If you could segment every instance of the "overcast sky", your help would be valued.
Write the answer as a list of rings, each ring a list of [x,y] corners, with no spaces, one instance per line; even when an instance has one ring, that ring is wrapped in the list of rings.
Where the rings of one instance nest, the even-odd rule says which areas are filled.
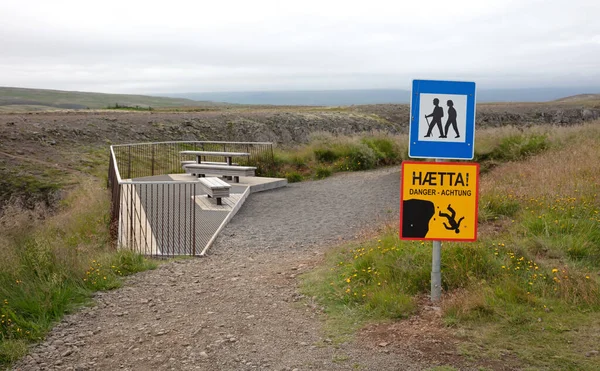
[[[122,93],[163,93],[225,91],[389,88],[410,89],[410,81],[415,78],[477,81],[479,88],[503,88],[557,86],[600,86],[600,0],[395,0],[391,1],[369,0],[353,1],[305,0],[149,1],[127,0],[0,0],[0,86],[8,86]]]

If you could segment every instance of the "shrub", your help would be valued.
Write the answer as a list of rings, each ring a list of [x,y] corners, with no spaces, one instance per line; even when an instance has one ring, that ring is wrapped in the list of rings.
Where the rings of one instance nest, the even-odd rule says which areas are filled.
[[[274,161],[275,165],[280,167],[286,165],[292,165],[300,168],[305,167],[314,159],[314,155],[310,149],[304,148],[300,148],[295,150],[291,151],[278,150],[274,152]]]
[[[339,167],[341,171],[347,170],[354,171],[371,169],[375,167],[377,162],[376,156],[373,150],[363,143],[349,147],[347,155],[343,159]]]
[[[340,156],[339,154],[328,148],[318,148],[314,150],[315,158],[316,156],[317,161],[322,162],[330,163],[336,161]]]
[[[519,211],[520,207],[519,200],[511,197],[505,196],[492,195],[490,196],[482,197],[480,208],[479,220],[484,221],[497,219],[500,217],[513,217]]]
[[[363,138],[362,142],[372,149],[377,159],[377,164],[387,165],[397,163],[400,158],[401,160],[401,151],[393,140],[389,138],[383,137],[371,137],[367,138]]]
[[[299,173],[295,171],[293,171],[285,174],[285,176],[289,183],[299,182],[303,180],[303,176]]]
[[[549,148],[549,142],[546,135],[536,134],[532,134],[528,136],[521,134],[515,134],[503,138],[497,147],[490,153],[490,158],[503,161],[512,161],[521,160],[525,158],[536,154]]]
[[[324,167],[318,166],[315,173],[315,178],[318,179],[323,179],[327,177],[331,176],[332,172],[330,168]]]

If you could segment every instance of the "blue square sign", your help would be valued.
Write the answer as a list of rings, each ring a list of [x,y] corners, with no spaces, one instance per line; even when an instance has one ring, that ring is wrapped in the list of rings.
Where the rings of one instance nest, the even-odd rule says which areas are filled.
[[[474,158],[474,147],[476,87],[475,82],[440,81],[430,80],[413,80],[411,99],[411,113],[409,131],[409,158],[463,159],[468,160]]]

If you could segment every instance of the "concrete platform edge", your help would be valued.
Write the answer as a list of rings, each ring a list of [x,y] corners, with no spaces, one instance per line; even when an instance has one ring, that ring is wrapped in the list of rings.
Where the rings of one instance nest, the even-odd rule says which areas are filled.
[[[271,182],[260,184],[255,184],[250,186],[250,193],[254,193],[271,190],[284,187],[288,185],[287,179],[278,179],[276,180]]]
[[[244,192],[242,196],[238,202],[228,215],[223,221],[219,227],[215,232],[212,237],[199,255],[200,257],[205,256],[208,250],[214,242],[220,233],[239,210],[246,200],[251,192],[249,186],[248,189]]]

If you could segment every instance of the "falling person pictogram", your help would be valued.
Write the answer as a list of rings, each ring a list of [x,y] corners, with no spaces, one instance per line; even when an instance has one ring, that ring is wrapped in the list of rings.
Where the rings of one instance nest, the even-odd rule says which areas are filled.
[[[438,215],[441,217],[445,217],[448,221],[448,226],[444,221],[443,223],[444,227],[448,230],[454,230],[456,234],[459,234],[460,232],[459,228],[461,223],[464,218],[465,217],[461,217],[457,222],[455,218],[456,214],[455,210],[449,204],[447,208],[450,213],[450,215],[446,213],[442,213],[441,210]]]
[[[436,125],[440,133],[440,138],[445,138],[444,131],[443,131],[441,119],[443,118],[444,114],[443,108],[439,106],[439,99],[435,98],[433,101],[434,106],[435,106],[433,111],[430,115],[425,115],[428,125],[428,129],[427,133],[424,137],[430,137],[434,126]],[[433,117],[431,123],[427,120],[429,117]]]

